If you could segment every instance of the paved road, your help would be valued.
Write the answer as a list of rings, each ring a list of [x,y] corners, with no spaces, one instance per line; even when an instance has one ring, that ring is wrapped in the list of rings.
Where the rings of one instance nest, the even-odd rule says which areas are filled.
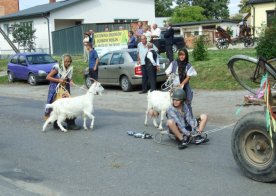
[[[194,90],[193,108],[194,114],[206,113],[209,115],[209,119],[213,124],[222,125],[230,124],[237,121],[240,117],[249,112],[257,110],[263,110],[263,107],[256,106],[248,107],[241,107],[236,106],[243,103],[243,96],[249,93],[245,91],[214,91],[198,90]],[[96,99],[95,100],[95,105],[99,107],[115,111],[128,111],[145,112],[147,105],[147,101],[146,94],[138,94],[138,91],[128,92],[127,93],[123,92],[118,88],[107,87],[104,95]],[[33,100],[38,100],[46,102],[48,90],[48,85],[30,86],[25,83],[16,83],[18,84],[0,85],[0,95],[3,96],[24,98]],[[76,87],[72,89],[72,95],[75,96],[86,93],[84,89]],[[240,109],[240,113],[237,116],[236,111]]]
[[[126,130],[145,131],[155,135],[158,131],[151,126],[146,128],[143,126],[146,95],[140,95],[136,92],[124,93],[114,89],[108,88],[103,97],[97,96],[95,102],[95,129],[87,131],[72,131],[65,133],[53,130],[50,125],[45,133],[40,132],[43,123],[42,115],[47,86],[30,87],[23,84],[19,85],[0,86],[0,122],[1,126],[0,131],[0,195],[150,195],[239,195],[275,195],[276,189],[275,185],[255,182],[243,176],[234,161],[231,153],[230,142],[232,127],[226,128],[209,136],[211,140],[208,144],[199,146],[191,145],[185,150],[179,151],[173,141],[166,138],[163,140],[165,145],[156,144],[153,140],[136,139],[126,134]],[[211,117],[206,130],[213,130],[232,123],[237,118],[233,113],[232,104],[240,103],[239,97],[233,98],[233,92],[218,92],[196,91],[195,102],[194,111],[198,112],[204,109]],[[72,94],[79,94],[83,91],[75,89]],[[215,116],[215,111],[224,110]],[[234,93],[240,95],[244,93],[240,91]],[[76,123],[82,124],[81,118]],[[241,112],[246,114],[246,108]],[[223,114],[226,110],[228,115]],[[219,108],[224,104],[224,108]]]

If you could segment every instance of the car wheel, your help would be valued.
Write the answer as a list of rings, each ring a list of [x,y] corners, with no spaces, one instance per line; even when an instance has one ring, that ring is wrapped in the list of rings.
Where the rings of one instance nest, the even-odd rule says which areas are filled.
[[[88,89],[89,89],[92,84],[92,80],[91,82],[90,77],[91,76],[87,75],[85,77],[85,84]]]
[[[29,74],[28,81],[29,84],[33,86],[37,85],[37,80],[34,74],[30,73],[32,74]]]
[[[121,88],[124,92],[128,92],[132,90],[133,88],[133,87],[129,80],[127,76],[123,76],[120,81],[120,84]]]
[[[177,46],[174,44],[173,44],[172,48],[174,53],[176,53],[178,50]]]
[[[15,81],[14,74],[13,73],[9,71],[8,74],[8,82],[14,82]]]

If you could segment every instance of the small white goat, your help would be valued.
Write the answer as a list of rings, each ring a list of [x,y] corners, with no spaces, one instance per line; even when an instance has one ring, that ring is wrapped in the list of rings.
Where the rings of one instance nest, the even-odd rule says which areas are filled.
[[[70,119],[78,116],[83,115],[83,128],[87,130],[86,121],[87,117],[91,118],[91,123],[90,128],[92,129],[94,125],[94,115],[92,115],[93,109],[93,103],[94,95],[97,94],[101,94],[104,90],[104,89],[99,82],[95,81],[88,90],[86,94],[84,95],[79,96],[75,97],[63,98],[57,100],[51,104],[47,104],[45,108],[51,108],[53,109],[49,117],[44,124],[43,127],[42,131],[45,131],[46,126],[51,122],[52,123],[57,120],[57,123],[61,130],[65,132],[68,131],[60,124],[68,118]]]
[[[171,103],[171,96],[169,91],[164,92],[156,90],[151,92],[149,91],[147,96],[148,104],[146,112],[146,115],[144,124],[147,126],[147,119],[150,110],[157,112],[159,115],[160,113],[160,122],[159,127],[156,121],[156,117],[154,116],[152,116],[154,126],[160,130],[163,130],[162,121],[163,123],[164,116]]]

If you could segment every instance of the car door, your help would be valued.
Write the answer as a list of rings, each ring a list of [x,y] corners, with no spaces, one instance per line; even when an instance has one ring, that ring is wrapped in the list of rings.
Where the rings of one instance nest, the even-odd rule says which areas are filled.
[[[109,78],[108,79],[107,68],[109,64],[110,60],[110,59],[112,55],[112,53],[108,53],[104,55],[99,59],[98,67],[99,71],[98,72],[98,78],[99,82],[101,82],[103,84],[108,84]]]
[[[123,68],[124,70],[124,61],[123,52],[114,52],[112,56],[110,61],[110,65],[107,67],[106,71],[109,79],[109,83],[112,84],[119,84],[120,74],[121,76],[122,70]]]
[[[24,55],[19,55],[17,69],[18,73],[17,74],[19,75],[17,75],[19,79],[27,79],[28,75],[29,72],[27,63],[26,59]]]
[[[16,55],[12,57],[8,65],[8,70],[12,72],[10,73],[13,73],[14,77],[17,78],[18,78],[19,71],[18,68],[19,70],[18,61],[18,57],[20,56]]]

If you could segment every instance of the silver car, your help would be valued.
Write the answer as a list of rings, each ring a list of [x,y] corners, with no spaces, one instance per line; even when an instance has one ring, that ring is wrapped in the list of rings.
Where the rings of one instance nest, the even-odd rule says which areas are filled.
[[[103,85],[111,85],[120,86],[123,91],[127,92],[132,90],[134,86],[142,84],[142,73],[141,66],[137,64],[137,49],[123,49],[121,50],[111,51],[103,55],[99,60],[98,69],[99,67],[98,78],[99,82]],[[157,72],[157,83],[161,83],[166,81],[166,77],[165,70],[169,65],[169,60],[158,55],[160,66],[160,71]],[[90,87],[91,81],[89,75],[89,71],[87,67],[84,71],[85,83],[88,89]]]

